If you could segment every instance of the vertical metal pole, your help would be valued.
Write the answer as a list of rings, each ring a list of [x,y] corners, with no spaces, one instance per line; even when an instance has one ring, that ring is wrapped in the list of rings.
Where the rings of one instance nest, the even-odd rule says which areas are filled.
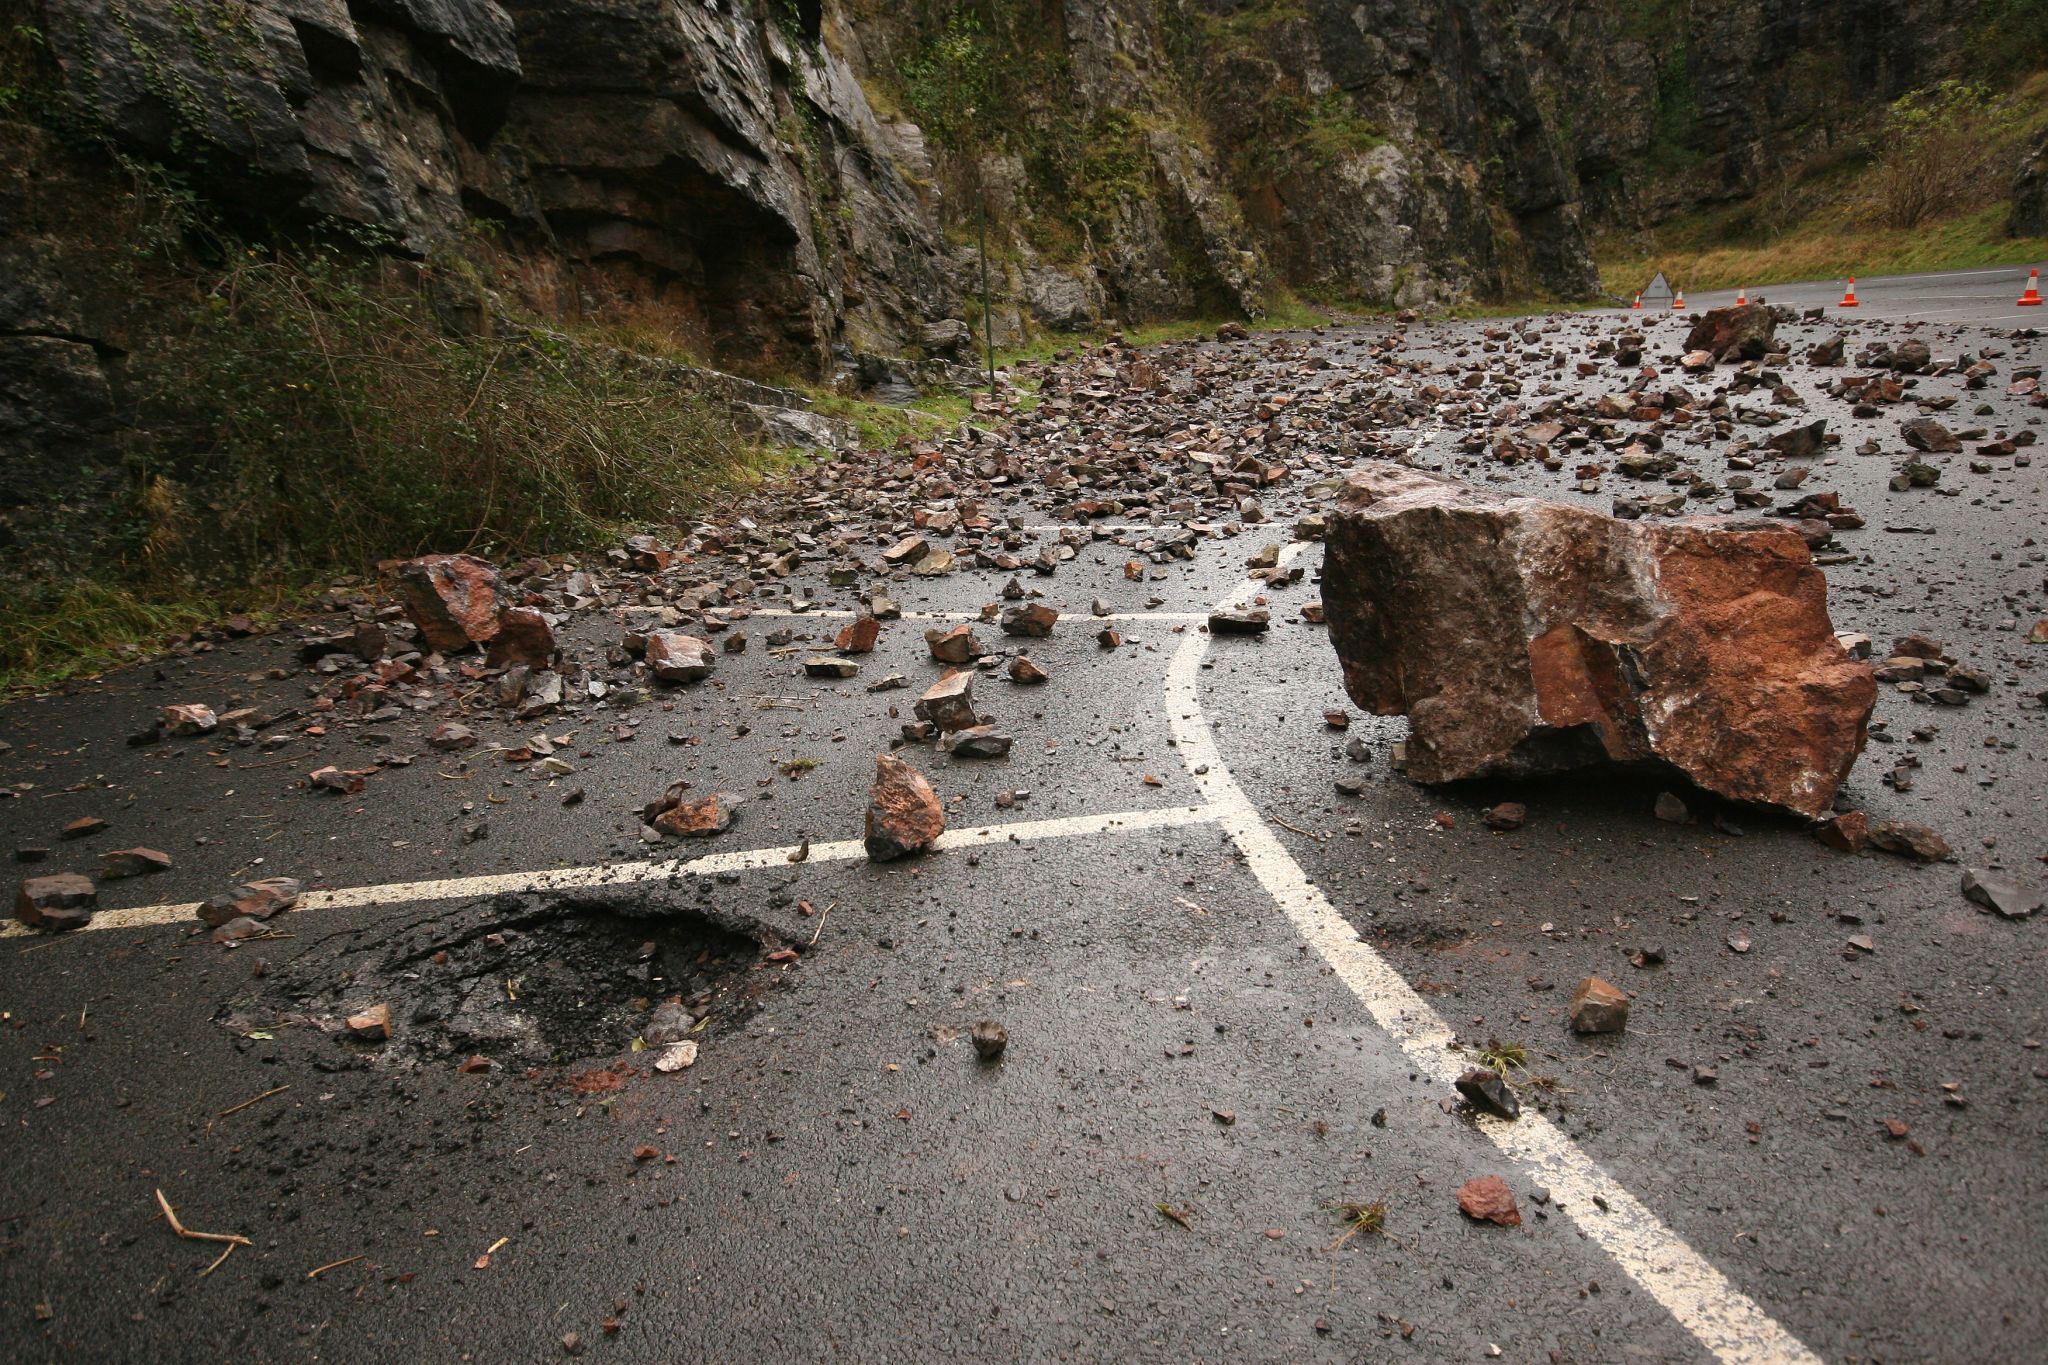
[[[986,198],[984,190],[978,195],[979,215],[979,238],[981,286],[984,320],[984,330],[989,392],[992,398],[996,393],[993,341],[993,322],[990,295],[990,280],[988,263]]]

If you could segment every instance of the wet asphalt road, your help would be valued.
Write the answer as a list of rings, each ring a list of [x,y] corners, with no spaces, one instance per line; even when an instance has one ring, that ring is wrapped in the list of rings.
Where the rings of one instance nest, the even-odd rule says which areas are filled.
[[[9,1131],[0,1209],[0,1348],[16,1359],[529,1360],[584,1355],[635,1360],[1706,1360],[1708,1352],[1444,1098],[1302,939],[1215,823],[1008,842],[887,867],[829,860],[575,892],[391,903],[287,916],[284,937],[224,950],[169,924],[0,942],[0,1116]],[[1297,617],[1315,595],[1313,546],[1304,582],[1272,593],[1273,633],[1208,645],[1200,697],[1222,759],[1301,869],[1465,1040],[1526,1046],[1529,1101],[1820,1359],[1901,1362],[2033,1358],[2048,1326],[2048,1254],[2037,1221],[2048,1114],[2041,924],[1985,916],[1957,895],[1958,867],[1832,854],[1789,824],[1737,812],[1734,831],[1653,820],[1654,787],[1606,778],[1427,792],[1386,770],[1399,718],[1327,729],[1323,709],[1346,705],[1324,634]],[[872,762],[917,693],[864,690],[888,671],[928,679],[918,622],[891,626],[855,681],[816,683],[762,648],[760,616],[712,681],[636,709],[624,743],[603,711],[490,734],[568,733],[576,774],[552,779],[475,754],[461,766],[417,743],[434,716],[338,731],[316,762],[419,753],[351,799],[301,789],[315,749],[121,743],[167,701],[299,698],[305,682],[264,679],[282,645],[248,640],[0,711],[0,782],[34,785],[0,807],[0,836],[83,871],[99,850],[148,842],[178,859],[161,878],[109,886],[108,905],[199,899],[232,877],[280,872],[343,887],[643,859],[635,809],[678,775],[750,797],[716,851],[855,838]],[[1951,711],[1886,690],[1850,793],[1874,817],[1925,820],[1971,861],[2039,876],[2048,846],[2042,657],[2023,632],[2045,609],[2042,465],[1940,456],[1944,491],[1887,492],[1901,414],[1858,420],[1790,374],[1845,440],[1815,478],[1869,518],[1829,573],[1836,626],[1883,641],[1922,629],[1995,679],[1991,695]],[[1113,531],[1038,586],[1066,615],[1032,650],[1054,679],[1035,691],[985,677],[978,697],[1019,743],[1006,762],[918,757],[959,827],[1200,805],[1162,703],[1167,660],[1260,544],[1286,540],[1294,488],[1268,499],[1274,518],[1132,584]],[[651,982],[631,943],[664,936],[663,969],[719,982],[694,1068],[658,1076],[625,1046]],[[1248,383],[1304,391],[1339,379],[1365,330],[1295,338],[1339,363],[1319,372],[1266,338],[1240,345]],[[1628,1034],[1588,1043],[1562,1029],[1563,998],[1590,971],[1639,993]],[[1426,424],[1413,444],[1420,462],[1605,506],[1620,480],[1589,496],[1537,466],[1463,468],[1452,431]],[[474,993],[461,1046],[411,1014],[443,951]],[[323,1033],[296,1014],[393,1000],[398,1039],[378,1050]],[[1527,1221],[1512,1232],[1461,1218],[1456,1186],[1488,1172],[1506,1177]],[[975,611],[1002,574],[893,584],[906,611]],[[1965,344],[2038,366],[2041,341],[1926,325],[1937,356]],[[218,1246],[172,1238],[153,1202],[161,1188],[190,1227],[253,1238],[204,1279]],[[1339,1246],[1338,1202],[1385,1202],[1388,1233]],[[1415,351],[1480,358],[1481,325],[1412,330]],[[1094,596],[1130,612],[1124,649],[1101,651],[1086,616]],[[977,1063],[965,1027],[1000,1018],[1013,1040],[999,1065]],[[1990,418],[1944,414],[1951,426],[2043,423],[1993,387]],[[1477,815],[1509,796],[1531,807],[1524,831],[1490,834]],[[1546,322],[1574,353],[1614,318]],[[58,827],[88,813],[112,824],[89,841],[58,842]],[[1878,781],[1903,752],[1923,760],[1909,793]],[[802,572],[792,583],[826,611],[852,600]],[[500,1061],[488,1074],[457,1073],[471,1046]],[[1674,349],[1676,322],[1659,319],[1651,355]],[[1368,777],[1362,798],[1332,788],[1343,772]],[[1796,353],[1830,324],[1784,330]],[[1873,434],[1890,457],[1850,453]]]

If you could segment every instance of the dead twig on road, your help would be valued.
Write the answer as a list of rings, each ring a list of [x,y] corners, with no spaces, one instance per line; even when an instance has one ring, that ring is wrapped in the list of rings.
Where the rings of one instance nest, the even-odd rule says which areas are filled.
[[[218,1112],[217,1117],[224,1117],[232,1115],[248,1108],[266,1099],[290,1089],[291,1084],[284,1084],[266,1091],[250,1099]]]

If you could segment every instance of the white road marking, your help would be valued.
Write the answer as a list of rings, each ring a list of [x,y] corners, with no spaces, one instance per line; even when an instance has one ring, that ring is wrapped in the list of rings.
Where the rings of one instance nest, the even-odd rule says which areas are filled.
[[[1105,616],[1062,611],[1060,619],[1064,621],[1156,621],[1189,622],[1207,620],[1207,614],[1200,612],[1145,611],[1112,613]],[[774,608],[753,610],[751,616],[756,618],[795,619],[813,618],[852,619],[865,614],[847,609],[817,609],[802,611]],[[955,612],[932,612],[912,611],[902,613],[902,620],[918,621],[980,623],[985,620],[979,611]]]
[[[1568,1217],[1724,1365],[1819,1365],[1819,1360],[1542,1115],[1529,1110],[1516,1122],[1482,1121],[1479,1126],[1507,1157],[1527,1167],[1534,1182],[1548,1187]],[[1417,1067],[1447,1088],[1470,1063],[1454,1047],[1454,1031],[1382,956],[1363,942],[1259,815],[1224,763],[1201,705],[1198,679],[1211,636],[1191,631],[1170,661],[1165,693],[1169,722],[1183,762],[1251,870],[1307,942],[1316,950]],[[1254,581],[1225,598],[1218,610],[1238,604],[1261,586]],[[1304,548],[1297,543],[1283,552],[1283,564]]]
[[[286,927],[297,914],[311,911],[487,897],[506,893],[557,892],[613,887],[730,872],[797,866],[788,862],[797,845],[712,853],[693,858],[634,862],[310,891],[303,895],[295,911],[277,923]],[[1013,822],[949,830],[934,844],[934,853],[980,848],[1003,843],[1132,832],[1207,823],[1218,817],[1204,806],[1178,806]],[[199,901],[101,911],[78,933],[195,921]],[[806,862],[854,861],[866,857],[860,839],[811,844]],[[43,936],[16,921],[0,924],[0,937]]]

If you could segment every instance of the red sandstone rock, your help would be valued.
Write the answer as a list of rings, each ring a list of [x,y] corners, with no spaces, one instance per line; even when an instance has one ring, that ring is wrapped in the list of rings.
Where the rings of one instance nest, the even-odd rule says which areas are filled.
[[[946,631],[935,629],[926,631],[927,646],[932,658],[942,663],[960,665],[971,663],[986,652],[968,625],[963,624]]]
[[[490,641],[498,633],[501,584],[496,570],[483,560],[464,554],[439,554],[412,559],[399,568],[399,580],[407,612],[430,647],[445,654]]]
[[[537,670],[552,667],[556,648],[555,638],[546,618],[539,610],[529,607],[509,607],[500,613],[495,634],[490,642],[486,663],[492,668],[520,665]]]
[[[1752,305],[1709,310],[1688,333],[1683,349],[1687,351],[1706,351],[1715,359],[1762,359],[1774,346],[1775,320],[1768,306]]]
[[[726,793],[712,793],[693,799],[680,801],[655,817],[653,826],[665,833],[682,837],[699,838],[710,837],[723,832],[731,826],[740,798]]]
[[[646,662],[657,679],[666,682],[680,683],[697,681],[709,675],[713,667],[715,656],[709,642],[701,638],[673,631],[660,630],[647,634],[645,646]]]
[[[1827,617],[1824,581],[1797,531],[1782,525],[1695,519],[1627,522],[1568,504],[1501,496],[1385,464],[1352,475],[1343,508],[1330,519],[1324,593],[1331,633],[1352,699],[1375,714],[1408,714],[1407,773],[1423,782],[1558,771],[1604,761],[1671,765],[1701,787],[1725,797],[1822,817],[1863,746],[1876,691],[1869,666],[1844,652]]]
[[[96,907],[96,890],[89,879],[74,873],[61,873],[23,880],[18,887],[15,906],[16,919],[32,928],[55,930],[80,928],[89,922]]]
[[[1457,1201],[1462,1212],[1477,1221],[1487,1221],[1511,1228],[1521,1226],[1522,1219],[1512,1193],[1500,1177],[1490,1175],[1469,1180],[1457,1191]]]
[[[929,849],[945,828],[944,809],[926,778],[908,763],[891,755],[877,755],[877,776],[871,789],[865,829],[865,845],[870,861],[890,861]]]
[[[875,648],[880,630],[880,621],[869,614],[857,618],[841,630],[835,640],[835,648],[842,652],[850,654],[863,654],[871,652]]]

